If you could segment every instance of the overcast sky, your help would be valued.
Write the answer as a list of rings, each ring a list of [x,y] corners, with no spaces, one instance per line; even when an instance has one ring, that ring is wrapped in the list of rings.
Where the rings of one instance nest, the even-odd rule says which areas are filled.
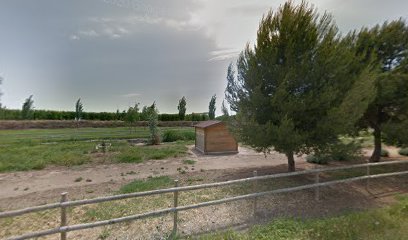
[[[0,74],[4,79],[0,89],[3,94],[0,101],[9,108],[20,108],[24,100],[30,95],[34,95],[34,104],[37,109],[74,110],[75,101],[81,97],[85,111],[110,111],[123,110],[138,101],[143,106],[156,102],[161,113],[176,113],[178,100],[184,95],[187,99],[187,112],[208,112],[208,103],[212,94],[217,94],[217,113],[219,113],[226,83],[225,76],[228,63],[234,60],[247,42],[254,42],[259,20],[270,8],[275,9],[285,1],[259,0],[144,0],[8,0],[0,0]],[[327,11],[333,15],[341,31],[345,33],[352,29],[373,25],[401,17],[408,18],[408,0],[316,0],[311,2],[322,12]]]

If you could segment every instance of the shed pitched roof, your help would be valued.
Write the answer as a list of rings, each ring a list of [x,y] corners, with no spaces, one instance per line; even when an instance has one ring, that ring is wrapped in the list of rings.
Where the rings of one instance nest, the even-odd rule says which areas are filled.
[[[195,125],[195,127],[200,128],[205,128],[215,125],[222,123],[222,121],[214,120],[211,120],[207,121],[203,121]]]

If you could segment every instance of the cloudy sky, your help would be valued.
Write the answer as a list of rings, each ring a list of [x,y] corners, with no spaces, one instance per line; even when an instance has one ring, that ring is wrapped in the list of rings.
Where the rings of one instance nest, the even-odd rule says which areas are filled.
[[[113,111],[125,109],[136,102],[140,102],[142,106],[156,101],[161,113],[176,113],[179,97],[187,96],[187,112],[204,112],[208,110],[208,103],[211,96],[217,94],[217,113],[219,111],[226,83],[225,77],[227,64],[233,60],[248,41],[253,43],[260,17],[271,8],[275,9],[285,1],[265,0],[98,0],[0,0],[0,74],[4,79],[0,89],[3,94],[0,101],[9,108],[20,108],[24,99],[33,94],[36,109],[73,110],[75,101],[81,96],[86,111]],[[316,6],[320,12],[327,11],[333,15],[340,29],[344,33],[352,29],[368,26],[401,17],[408,18],[408,0],[315,0],[310,2]]]

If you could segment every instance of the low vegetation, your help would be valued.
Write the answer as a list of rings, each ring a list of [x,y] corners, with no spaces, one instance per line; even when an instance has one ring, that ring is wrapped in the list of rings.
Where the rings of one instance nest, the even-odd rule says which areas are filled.
[[[380,153],[381,157],[389,157],[389,151],[385,149],[381,149],[381,155]]]
[[[166,130],[162,135],[162,141],[165,142],[173,142],[181,140],[194,140],[195,138],[195,133],[192,131],[182,131],[170,130]]]
[[[227,239],[245,240],[258,239],[272,239],[276,240],[283,239],[311,240],[352,239],[405,239],[408,235],[408,197],[400,197],[398,203],[390,207],[386,208],[348,214],[336,217],[302,221],[295,219],[280,219],[272,222],[264,226],[256,226],[244,233],[232,231],[207,235],[199,238],[203,240],[216,239]]]
[[[408,156],[408,148],[403,148],[401,149],[400,149],[398,153],[401,155],[406,156]]]
[[[182,161],[184,162],[182,163],[190,165],[193,165],[197,162],[195,160],[191,160],[187,159]]]
[[[166,188],[172,186],[173,182],[170,177],[166,176],[158,176],[160,177],[155,177],[149,178],[145,180],[136,180],[132,182],[121,187],[119,191],[121,193],[126,193],[139,192],[153,190],[157,189]]]
[[[187,141],[163,144],[156,146],[135,146],[122,139],[135,138],[146,138],[150,135],[146,128],[138,128],[130,134],[126,128],[113,128],[93,129],[44,129],[22,130],[8,130],[0,131],[0,166],[0,172],[32,170],[33,169],[42,169],[49,165],[68,166],[79,165],[92,162],[96,157],[98,161],[111,162],[127,162],[138,163],[150,159],[160,159],[183,156],[187,150],[186,145],[192,143]],[[111,145],[104,154],[95,147],[106,139],[111,139],[109,142]],[[193,132],[193,128],[170,128],[175,132]]]

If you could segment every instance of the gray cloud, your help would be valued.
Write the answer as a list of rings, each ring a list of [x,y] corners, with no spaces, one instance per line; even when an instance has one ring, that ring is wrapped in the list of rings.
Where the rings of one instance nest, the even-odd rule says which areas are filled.
[[[66,1],[42,0],[33,1],[13,0],[6,0],[0,2],[0,29],[2,29],[2,44],[0,44],[0,73],[5,79],[2,85],[2,103],[13,108],[19,108],[26,97],[33,93],[36,108],[61,109],[72,110],[76,99],[81,96],[87,111],[114,111],[118,108],[124,109],[136,102],[146,105],[156,101],[161,112],[176,112],[178,99],[186,95],[188,112],[196,112],[207,111],[209,99],[215,92],[218,97],[218,110],[221,105],[225,83],[226,66],[235,59],[248,41],[254,43],[260,17],[271,8],[274,9],[284,1],[255,0],[251,1],[237,0],[166,0],[96,0],[82,1],[78,0]],[[380,1],[357,1],[313,0],[312,3],[322,12],[326,10],[332,13],[342,32],[366,25],[370,26],[383,21],[407,16],[408,2],[400,0]]]

